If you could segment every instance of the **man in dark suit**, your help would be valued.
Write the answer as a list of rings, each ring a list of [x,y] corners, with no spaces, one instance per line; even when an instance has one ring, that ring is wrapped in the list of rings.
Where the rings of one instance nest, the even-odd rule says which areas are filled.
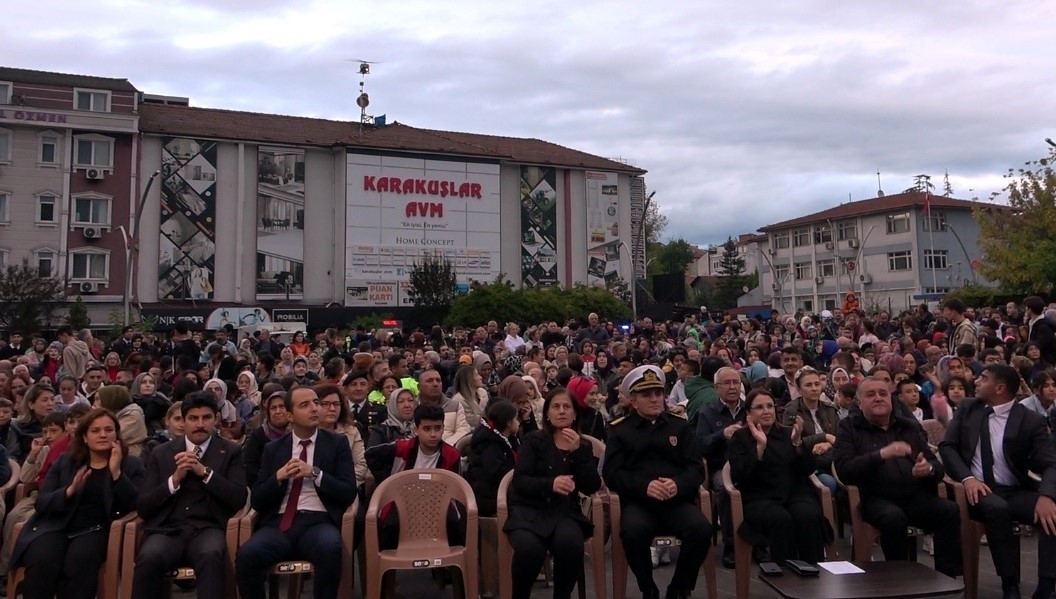
[[[244,506],[248,492],[241,447],[214,434],[219,420],[218,405],[210,392],[195,392],[184,398],[181,407],[186,435],[156,447],[147,457],[145,480],[138,499],[139,514],[145,521],[145,537],[137,555],[132,590],[133,599],[149,599],[162,596],[167,583],[163,574],[181,565],[190,565],[194,567],[198,597],[202,599],[221,599],[224,595],[225,529],[228,519]]]
[[[239,591],[244,599],[264,599],[268,570],[277,562],[293,559],[305,559],[314,565],[314,599],[336,599],[341,575],[341,547],[340,526],[343,514],[356,498],[356,479],[351,449],[345,436],[319,429],[320,407],[318,394],[311,387],[297,387],[287,393],[286,407],[291,419],[291,433],[265,446],[258,480],[252,490],[251,505],[260,515],[259,527],[238,552],[236,560],[236,575]]]
[[[1046,305],[1043,299],[1035,295],[1024,299],[1025,318],[1029,328],[1029,341],[1038,345],[1041,353],[1041,360],[1047,368],[1056,366],[1056,333],[1044,316]]]
[[[984,524],[996,571],[1001,578],[1004,598],[1019,598],[1020,551],[1012,530],[1013,521],[1036,523],[1043,530],[1038,541],[1038,586],[1033,598],[1049,599],[1056,585],[1056,455],[1043,418],[1013,400],[1021,381],[1015,369],[1005,364],[993,364],[985,368],[976,389],[977,399],[963,400],[948,428],[939,449],[943,463],[950,477],[963,483],[971,517]],[[1040,484],[1029,477],[1028,471],[1039,473],[1042,479]]]

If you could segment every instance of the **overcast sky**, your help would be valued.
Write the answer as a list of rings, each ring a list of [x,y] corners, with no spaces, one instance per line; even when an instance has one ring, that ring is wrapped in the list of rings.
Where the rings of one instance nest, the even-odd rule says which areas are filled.
[[[1054,3],[954,2],[697,2],[538,1],[522,3],[456,1],[246,0],[97,0],[93,2],[38,0],[4,12],[4,35],[0,37],[0,65],[127,78],[144,92],[186,96],[197,106],[357,120],[358,59],[378,61],[367,80],[372,113],[418,127],[540,138],[603,156],[621,158],[649,171],[646,182],[671,223],[665,235],[704,244],[848,201],[876,196],[879,169],[884,192],[895,193],[911,186],[913,174],[928,173],[938,188],[947,170],[957,198],[985,198],[1005,185],[1001,174],[1047,152],[1044,137],[1056,137]]]

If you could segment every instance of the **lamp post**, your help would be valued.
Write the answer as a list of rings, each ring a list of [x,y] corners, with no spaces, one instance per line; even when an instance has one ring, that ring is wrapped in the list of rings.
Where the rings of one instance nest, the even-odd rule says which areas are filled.
[[[632,318],[636,324],[638,320],[636,293],[636,279],[633,261],[633,256],[630,249],[625,242],[621,240],[618,243],[618,247],[621,247],[628,252],[628,261],[631,271],[631,288]]]
[[[126,231],[123,225],[117,228],[121,231],[125,247],[126,261],[126,278],[123,299],[124,316],[123,320],[124,326],[128,326],[130,322],[130,305],[133,274],[133,258],[138,259],[138,243],[136,237],[139,233],[141,216],[150,190],[156,178],[162,173],[157,169],[149,178],[139,201],[131,230]]]

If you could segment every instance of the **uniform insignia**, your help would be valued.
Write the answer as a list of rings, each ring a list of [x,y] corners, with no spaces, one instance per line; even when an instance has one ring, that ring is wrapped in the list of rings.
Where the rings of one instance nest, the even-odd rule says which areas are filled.
[[[622,416],[620,417],[615,419],[610,422],[610,426],[613,426],[618,424],[626,419],[626,416]]]
[[[674,447],[678,445],[678,440],[677,436],[669,436],[669,440],[670,444]]]
[[[659,380],[656,374],[652,370],[647,370],[642,376],[641,381],[648,382],[656,382]]]

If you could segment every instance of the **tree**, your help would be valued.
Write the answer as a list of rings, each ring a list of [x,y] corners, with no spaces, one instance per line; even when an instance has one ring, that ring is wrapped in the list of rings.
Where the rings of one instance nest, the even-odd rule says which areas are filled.
[[[457,297],[452,304],[447,323],[452,325],[475,326],[487,321],[533,323],[552,321],[562,322],[573,318],[583,321],[589,313],[596,312],[604,320],[623,320],[631,317],[631,311],[627,303],[618,298],[609,290],[598,287],[578,285],[571,288],[519,289],[502,282],[475,286],[468,294]]]
[[[644,215],[643,226],[646,244],[659,244],[663,233],[666,229],[668,224],[668,218],[660,212],[659,208],[657,203],[649,200]]]
[[[680,273],[684,273],[689,265],[693,262],[695,258],[693,248],[688,242],[680,238],[679,239],[671,241],[659,248],[655,256],[655,265],[654,272],[659,274]]]
[[[67,325],[76,330],[88,328],[91,323],[87,308],[79,294],[70,306],[65,320]]]
[[[1053,168],[1056,155],[1054,150],[1048,157],[1025,163],[1024,167],[1009,171],[1004,177],[1010,181],[1004,189],[1008,196],[1008,207],[990,206],[974,209],[973,215],[980,228],[979,241],[981,255],[979,271],[987,279],[998,282],[1008,291],[1045,294],[1052,293],[1056,282],[1056,172]]]
[[[415,305],[416,319],[424,323],[441,323],[446,317],[457,294],[457,281],[454,265],[445,258],[437,259],[425,258],[411,269],[409,276],[410,288],[409,293]]]
[[[930,193],[934,192],[935,186],[930,181],[930,175],[924,174],[913,176],[914,182],[913,186],[912,186],[903,191],[903,193],[919,192],[920,193]]]
[[[739,253],[737,244],[730,236],[727,241],[723,243],[719,266],[716,273],[717,281],[714,303],[716,309],[728,309],[736,306],[736,300],[743,292],[742,287],[746,285],[745,268],[745,260]]]
[[[18,330],[27,335],[37,331],[43,326],[50,326],[57,310],[65,301],[65,283],[57,278],[41,276],[38,269],[30,265],[28,260],[23,260],[21,264],[8,266],[0,271],[0,329]]]
[[[945,171],[944,175],[943,186],[943,197],[953,197],[954,191],[950,182],[949,177],[948,171]]]

